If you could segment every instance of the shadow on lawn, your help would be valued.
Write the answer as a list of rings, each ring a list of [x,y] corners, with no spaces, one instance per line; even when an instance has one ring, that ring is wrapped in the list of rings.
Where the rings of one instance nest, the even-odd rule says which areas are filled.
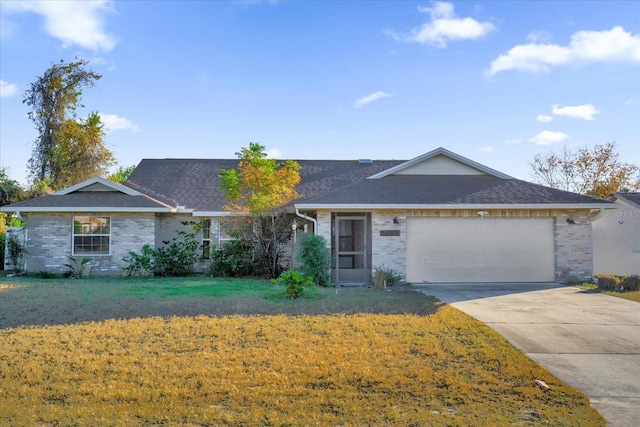
[[[370,313],[385,314],[416,314],[421,315],[434,313],[441,304],[435,298],[417,292],[410,286],[397,286],[385,291],[378,291],[368,287],[330,288],[318,288],[311,294],[295,300],[285,299],[282,289],[266,281],[243,282],[236,289],[227,282],[217,286],[214,279],[184,280],[169,281],[159,279],[103,281],[94,279],[80,280],[45,280],[22,278],[15,280],[4,278],[0,283],[0,329],[19,327],[71,324],[112,319],[127,319],[158,316],[162,317],[203,315],[212,316],[243,315],[320,315]]]

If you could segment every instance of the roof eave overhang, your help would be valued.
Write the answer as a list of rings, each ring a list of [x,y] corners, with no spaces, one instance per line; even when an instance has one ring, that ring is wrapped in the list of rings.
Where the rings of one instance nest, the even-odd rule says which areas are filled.
[[[94,212],[117,213],[167,213],[176,212],[176,210],[171,208],[141,208],[119,207],[80,206],[76,207],[6,207],[0,208],[0,211],[5,212],[10,212],[14,213],[18,212],[23,213],[52,213],[85,212]]]
[[[537,204],[494,204],[488,203],[486,204],[296,204],[295,207],[304,210],[317,210],[321,209],[338,210],[350,210],[377,209],[384,210],[393,209],[397,210],[418,209],[614,209],[617,207],[612,203],[559,203]]]

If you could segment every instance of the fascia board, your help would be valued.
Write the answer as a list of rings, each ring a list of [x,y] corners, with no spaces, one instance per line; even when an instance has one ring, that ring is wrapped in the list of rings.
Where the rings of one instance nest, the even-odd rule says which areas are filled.
[[[198,217],[221,217],[226,216],[224,217],[235,216],[240,216],[240,214],[235,214],[230,212],[224,211],[194,211],[191,216]]]
[[[37,213],[78,212],[100,212],[123,213],[168,213],[175,212],[175,209],[169,208],[135,208],[113,207],[100,207],[94,206],[92,207],[12,207],[4,207],[0,208],[0,211],[5,212]]]
[[[387,209],[404,210],[413,209],[439,209],[443,210],[458,209],[616,209],[613,203],[588,203],[580,204],[556,203],[554,204],[342,204],[338,205],[332,204],[295,204],[294,206],[299,209],[310,210],[324,209],[325,210],[351,210],[374,209],[384,210]]]

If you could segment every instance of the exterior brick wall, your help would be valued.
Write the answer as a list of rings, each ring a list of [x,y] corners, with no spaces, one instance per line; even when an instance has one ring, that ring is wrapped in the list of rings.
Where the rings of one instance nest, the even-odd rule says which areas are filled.
[[[554,217],[555,269],[555,281],[565,283],[590,280],[593,274],[591,226],[589,210],[510,209],[503,210],[487,210],[489,217]],[[376,210],[372,212],[372,255],[371,266],[372,270],[379,266],[389,267],[401,274],[406,275],[406,217],[477,217],[477,210],[425,210],[408,211],[396,210]],[[331,242],[331,211],[318,211],[318,232]],[[391,236],[380,231],[399,230],[399,236]],[[393,224],[394,217],[399,219],[400,225]],[[567,222],[568,217],[573,220],[573,224]]]
[[[406,269],[406,212],[402,211],[380,211],[372,211],[371,229],[372,235],[372,269],[374,270],[378,267],[383,267],[390,268],[404,276]],[[394,224],[394,218],[398,217],[399,224]],[[391,235],[399,231],[399,235]]]
[[[92,275],[120,275],[124,265],[122,258],[133,250],[138,250],[145,244],[154,244],[155,227],[154,220],[154,214],[150,213],[131,214],[86,212],[88,213],[31,213],[27,219],[28,234],[26,244],[27,252],[27,271],[31,273],[41,271],[47,271],[60,274],[67,270],[63,265],[69,262],[68,256],[72,256],[72,231],[73,215],[107,216],[111,218],[111,255],[84,255],[75,257],[78,261],[85,256],[90,259]]]
[[[591,280],[593,276],[592,234],[592,226],[588,211],[562,211],[556,217],[554,231],[555,235],[556,269],[556,281],[563,283],[578,282],[582,282]],[[566,222],[569,218],[573,223]]]

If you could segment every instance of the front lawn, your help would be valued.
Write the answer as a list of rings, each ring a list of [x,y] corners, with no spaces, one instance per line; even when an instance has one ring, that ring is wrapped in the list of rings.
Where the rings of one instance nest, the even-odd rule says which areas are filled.
[[[640,302],[640,291],[624,291],[622,292],[610,290],[599,290],[596,284],[590,283],[582,283],[584,284],[575,285],[581,289],[593,292],[603,293],[603,294],[616,297],[630,300]]]
[[[565,385],[522,354],[485,325],[455,309],[403,286],[387,292],[358,288],[322,289],[309,297],[291,302],[277,295],[282,291],[263,281],[220,281],[208,278],[148,280],[59,280],[5,279],[0,282],[0,309],[4,314],[0,329],[0,425],[24,426],[41,425],[187,426],[376,425],[428,426],[507,425],[602,426],[606,424],[585,396]],[[34,321],[29,312],[49,313],[50,327]],[[541,388],[534,380],[544,380],[550,389]],[[117,315],[134,309],[142,315]],[[50,306],[68,300],[62,308]],[[51,300],[37,299],[48,294]]]

